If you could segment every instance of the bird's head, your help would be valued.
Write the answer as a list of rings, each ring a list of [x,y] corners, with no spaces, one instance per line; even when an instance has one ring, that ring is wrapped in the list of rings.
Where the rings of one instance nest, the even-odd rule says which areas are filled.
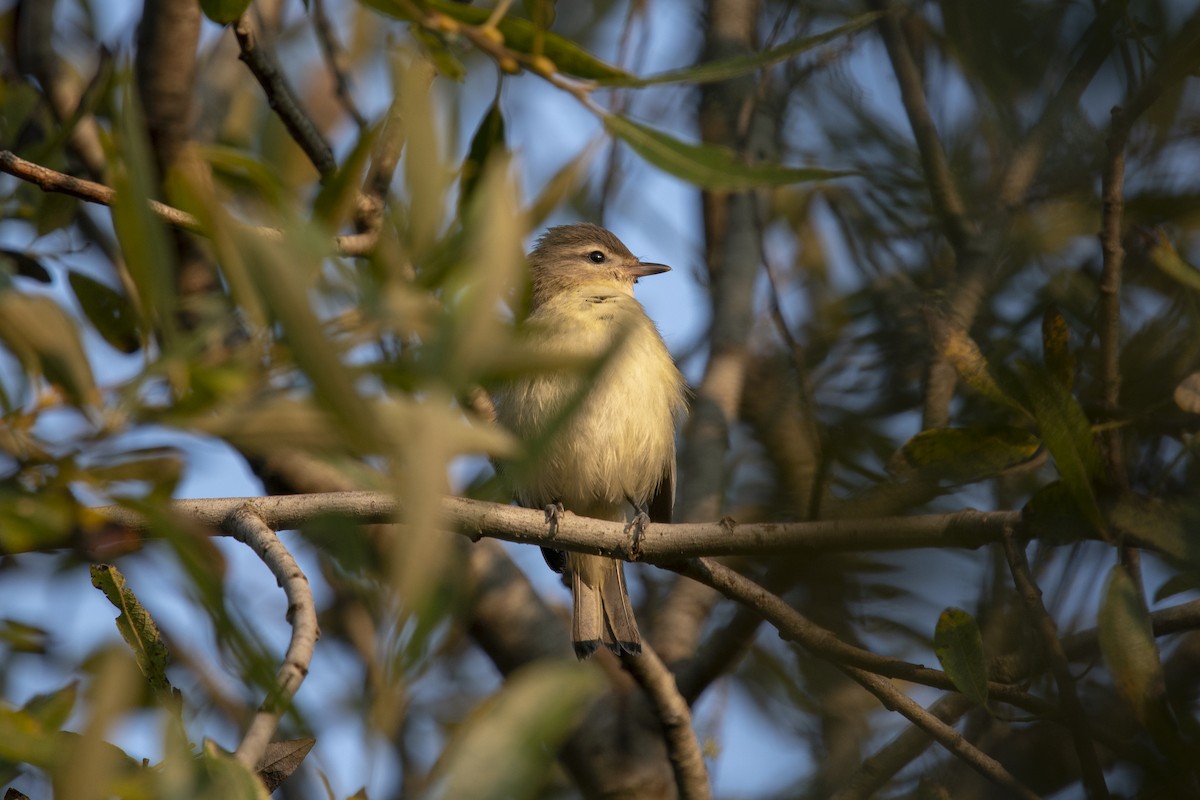
[[[536,307],[558,295],[585,286],[609,286],[632,295],[632,287],[638,278],[670,271],[670,267],[662,264],[642,262],[610,231],[592,224],[582,223],[551,228],[540,237],[536,246],[529,256],[533,293],[533,306]]]

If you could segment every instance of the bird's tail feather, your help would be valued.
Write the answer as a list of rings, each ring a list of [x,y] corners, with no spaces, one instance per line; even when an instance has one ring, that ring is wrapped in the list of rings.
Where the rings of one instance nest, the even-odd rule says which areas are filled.
[[[573,569],[572,582],[574,604],[572,636],[577,657],[583,659],[593,654],[602,643],[617,656],[622,652],[637,654],[641,652],[640,634],[630,604],[621,562],[597,557],[585,557],[596,560],[584,567]]]

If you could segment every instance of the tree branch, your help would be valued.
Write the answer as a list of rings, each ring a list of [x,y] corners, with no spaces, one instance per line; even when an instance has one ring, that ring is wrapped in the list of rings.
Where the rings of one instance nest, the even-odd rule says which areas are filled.
[[[116,191],[103,184],[65,174],[21,158],[10,151],[0,149],[0,171],[36,185],[44,191],[69,195],[88,202],[110,206],[116,201]],[[365,256],[373,249],[378,238],[378,232],[336,236],[333,240],[333,248],[338,255],[352,257]],[[155,200],[148,200],[149,205],[153,213],[167,224],[192,232],[203,234],[198,221],[193,215]],[[284,235],[282,230],[268,226],[249,226],[245,229],[270,240],[281,241]]]
[[[634,678],[649,697],[662,727],[680,798],[684,800],[707,800],[712,796],[707,771],[700,746],[692,726],[692,720],[688,704],[680,693],[674,677],[652,649],[644,645],[641,655],[622,655],[621,664]]]
[[[337,171],[337,164],[331,148],[309,117],[301,109],[292,91],[271,57],[258,43],[252,20],[248,11],[242,15],[234,25],[234,31],[239,44],[240,58],[248,67],[263,89],[270,106],[277,114],[292,137],[306,154],[324,181]]]
[[[292,635],[282,664],[277,674],[276,687],[264,701],[234,754],[240,762],[253,769],[258,766],[285,710],[307,674],[319,632],[315,606],[308,580],[270,527],[248,502],[235,510],[223,521],[223,528],[236,539],[248,545],[269,568],[284,591],[288,601],[287,618],[292,627]]]

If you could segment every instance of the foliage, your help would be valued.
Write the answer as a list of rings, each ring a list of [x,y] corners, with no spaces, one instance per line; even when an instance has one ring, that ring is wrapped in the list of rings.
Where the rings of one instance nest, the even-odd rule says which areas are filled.
[[[838,642],[945,670],[940,690],[971,702],[934,708],[1034,793],[1098,794],[1097,780],[1145,797],[1200,793],[1194,696],[1198,687],[1200,316],[1195,175],[1200,14],[1168,2],[891,4],[761,3],[755,47],[732,45],[719,30],[723,3],[665,35],[656,4],[466,4],[437,0],[311,1],[282,13],[277,2],[187,2],[198,36],[192,127],[175,142],[152,84],[151,46],[124,38],[102,58],[104,4],[62,0],[67,22],[33,1],[6,10],[0,139],[17,158],[115,190],[102,207],[16,179],[0,183],[0,554],[18,589],[1,600],[0,780],[28,793],[43,780],[58,797],[260,797],[277,786],[342,797],[369,783],[375,796],[557,797],[571,790],[555,752],[586,796],[664,759],[659,728],[612,663],[571,664],[556,619],[509,558],[446,537],[445,494],[505,498],[486,460],[537,460],[538,448],[490,425],[479,396],[514,375],[569,368],[590,377],[601,365],[540,357],[526,343],[523,249],[547,220],[593,219],[649,238],[665,260],[705,251],[704,309],[692,342],[671,341],[695,386],[692,420],[681,434],[681,516],[709,507],[735,520],[854,520],[976,508],[1023,511],[1019,546],[1032,548],[1032,566],[1000,548],[764,555],[733,563]],[[664,651],[703,737],[735,753],[740,740],[810,758],[774,759],[763,782],[718,760],[719,795],[1001,797],[977,761],[911,744],[916,729],[860,690],[848,663],[763,632],[761,608],[733,612],[674,573],[639,569],[639,621]],[[333,514],[302,520],[295,548],[320,599],[319,660],[259,765],[230,752],[260,703],[274,709],[282,607],[262,572],[240,572],[247,555],[169,504],[206,466],[200,442],[255,472],[241,495],[368,488],[394,494],[403,510],[394,525],[351,526]],[[74,632],[59,601],[23,602],[37,581],[85,587],[84,563],[95,584],[120,612],[115,630]],[[230,29],[246,8],[297,96],[268,96],[238,61]],[[647,735],[617,770],[575,739],[619,714]],[[759,711],[756,731],[723,729],[718,678]],[[657,192],[683,185],[705,211],[663,210]],[[114,504],[146,519],[155,540],[93,509]],[[687,68],[655,63],[653,50],[690,47],[703,53]],[[306,154],[330,141],[339,167],[320,175]],[[293,102],[313,129],[290,133],[275,112]],[[384,752],[395,774],[369,779],[367,752]],[[598,161],[588,135],[614,145]],[[1039,592],[1020,594],[1024,569]]]

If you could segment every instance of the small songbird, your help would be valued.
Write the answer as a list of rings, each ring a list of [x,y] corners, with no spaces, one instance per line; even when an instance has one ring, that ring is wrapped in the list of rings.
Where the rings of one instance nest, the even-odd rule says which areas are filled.
[[[531,472],[522,475],[515,490],[519,504],[546,509],[549,519],[561,508],[591,518],[625,521],[628,507],[634,510],[635,536],[649,520],[670,522],[675,486],[675,428],[685,409],[685,383],[654,324],[632,293],[637,279],[666,272],[669,266],[639,261],[610,231],[588,223],[549,228],[528,257],[532,281],[532,304],[528,321],[531,346],[546,355],[606,358],[599,373],[590,378],[577,371],[533,375],[503,386],[494,397],[498,421],[527,442],[566,417]],[[577,657],[588,658],[602,643],[615,653],[640,653],[641,639],[630,604],[621,562],[603,557],[542,549],[549,566],[568,575],[573,597],[572,636]]]

